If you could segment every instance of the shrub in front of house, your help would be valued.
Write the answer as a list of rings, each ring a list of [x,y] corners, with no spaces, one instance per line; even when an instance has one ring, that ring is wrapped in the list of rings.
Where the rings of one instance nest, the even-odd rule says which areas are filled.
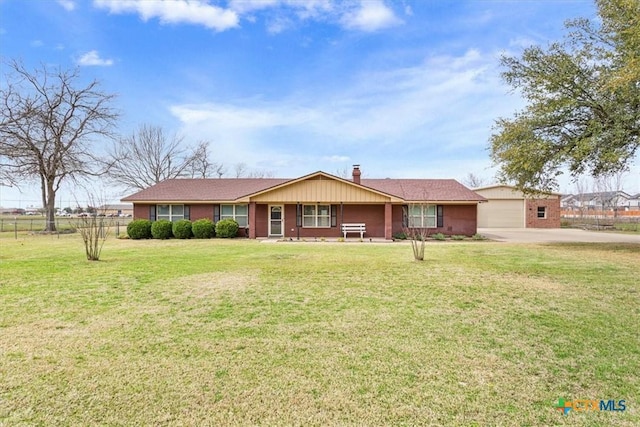
[[[208,239],[214,237],[215,233],[215,225],[210,219],[204,218],[194,221],[192,224],[192,230],[193,236],[197,239]]]
[[[172,225],[171,221],[165,219],[161,219],[156,221],[152,223],[151,230],[152,237],[155,239],[169,239],[173,236],[172,229]]]
[[[183,219],[184,220],[179,220],[173,223],[172,230],[173,236],[179,239],[188,239],[193,237],[192,228],[192,224],[189,220]]]
[[[447,238],[446,237],[443,233],[436,233],[431,236],[431,237],[436,240],[443,241]]]
[[[152,222],[146,219],[137,219],[130,222],[127,226],[127,235],[132,239],[148,239],[152,237],[151,230]]]
[[[225,219],[218,221],[215,225],[215,232],[217,237],[226,238],[231,238],[236,237],[239,227],[238,223],[232,219]]]

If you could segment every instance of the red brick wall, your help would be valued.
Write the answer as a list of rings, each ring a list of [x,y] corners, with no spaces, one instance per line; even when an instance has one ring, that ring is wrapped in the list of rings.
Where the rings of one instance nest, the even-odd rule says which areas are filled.
[[[268,205],[261,204],[257,204],[256,207],[256,237],[268,237],[268,219],[269,221],[268,214],[269,216],[268,209]],[[286,215],[285,218],[286,221]]]
[[[149,213],[150,209],[149,208],[150,204],[134,204],[133,215],[133,219],[149,219]]]
[[[544,199],[528,199],[526,203],[526,228],[560,228],[561,209],[560,208],[560,197]],[[546,207],[546,218],[542,219],[537,217],[538,207]]]
[[[337,209],[336,218],[337,224],[335,227],[323,228],[298,228],[296,224],[296,204],[285,205],[284,216],[284,238],[313,238],[317,237],[336,238],[342,236],[340,225],[342,222],[347,223],[366,223],[366,231],[365,236],[370,237],[380,237],[384,238],[384,205],[344,205],[344,210],[342,214],[340,205],[333,205]],[[268,237],[268,226],[269,216],[268,205],[261,204],[256,206],[256,237]]]
[[[300,238],[326,237],[331,238],[341,237],[340,223],[366,223],[366,237],[385,238],[385,228],[384,219],[385,209],[384,205],[344,205],[344,212],[340,211],[340,205],[335,205],[337,209],[336,216],[338,226],[329,228],[299,228]],[[430,229],[430,233],[440,232],[448,235],[455,234],[472,235],[477,232],[477,222],[476,205],[444,205],[444,226],[440,228]],[[255,209],[256,227],[256,237],[268,237],[269,210],[267,204],[258,204]],[[296,225],[296,204],[285,205],[284,237],[298,238],[298,229]],[[190,205],[190,217],[192,221],[203,218],[213,219],[213,204],[205,205]],[[392,233],[398,233],[403,231],[402,222],[402,206],[395,204],[392,208]],[[134,204],[134,219],[149,219],[149,204]],[[557,200],[558,226],[559,228],[559,200]],[[243,236],[245,232],[241,230],[238,235]]]
[[[365,236],[369,237],[384,238],[385,236],[384,212],[385,208],[384,205],[344,205],[344,216],[341,220],[340,209],[338,205],[338,226],[342,223],[366,223],[366,231]],[[340,227],[338,227],[338,235],[342,235],[340,232]],[[354,236],[356,235],[351,233],[347,236]]]
[[[442,233],[446,235],[462,235],[471,236],[477,233],[477,205],[443,205],[443,227],[431,228],[428,230],[429,234]],[[403,231],[403,217],[402,206],[393,206],[393,234],[399,233]]]
[[[208,219],[213,220],[214,208],[213,204],[202,205],[198,204],[199,205],[190,205],[190,220],[195,221],[199,219],[207,218]]]
[[[285,205],[285,238],[297,238],[299,233],[299,238],[313,238],[317,237],[336,238],[342,236],[341,227],[341,223],[366,223],[366,231],[365,236],[370,237],[384,237],[384,205],[343,205],[343,211],[341,211],[340,205],[333,205],[336,210],[336,226],[327,228],[308,228],[300,227],[298,231],[296,224],[296,205]],[[355,234],[349,234],[350,238]]]
[[[477,233],[477,205],[444,205],[444,216],[443,227],[436,229],[436,232],[440,232],[447,235],[462,235],[471,236]]]

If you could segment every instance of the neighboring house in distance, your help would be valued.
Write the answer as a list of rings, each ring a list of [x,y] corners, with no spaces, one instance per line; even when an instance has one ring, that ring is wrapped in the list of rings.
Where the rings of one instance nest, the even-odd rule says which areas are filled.
[[[625,211],[638,209],[638,200],[637,196],[633,196],[623,191],[609,191],[607,192],[599,192],[574,194],[563,197],[562,202],[562,209],[569,211],[573,210],[582,211]]]
[[[167,220],[210,218],[215,222],[221,219],[234,218],[242,228],[239,234],[252,238],[275,237],[279,238],[342,237],[342,224],[366,224],[365,237],[392,239],[394,234],[402,232],[406,225],[428,229],[430,233],[472,235],[477,232],[477,204],[486,200],[453,179],[361,179],[360,167],[355,164],[351,181],[320,171],[294,179],[259,178],[215,179],[169,179],[121,200],[134,204],[134,219]]]
[[[133,204],[128,203],[126,204],[106,204],[102,205],[98,208],[98,212],[110,216],[133,216]]]
[[[5,215],[11,215],[15,216],[20,215],[24,215],[26,211],[24,210],[26,209],[18,208],[6,208],[0,207],[0,214]]]
[[[560,201],[561,195],[557,193],[546,193],[528,196],[514,187],[506,185],[492,185],[485,187],[474,189],[475,192],[487,199],[487,203],[480,204],[478,208],[478,227],[483,228],[560,228]]]

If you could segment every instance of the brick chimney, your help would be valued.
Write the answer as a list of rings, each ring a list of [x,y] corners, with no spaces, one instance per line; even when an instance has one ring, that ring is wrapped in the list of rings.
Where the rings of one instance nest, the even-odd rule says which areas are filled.
[[[361,171],[360,170],[360,165],[353,165],[352,179],[354,183],[359,184],[360,184]]]

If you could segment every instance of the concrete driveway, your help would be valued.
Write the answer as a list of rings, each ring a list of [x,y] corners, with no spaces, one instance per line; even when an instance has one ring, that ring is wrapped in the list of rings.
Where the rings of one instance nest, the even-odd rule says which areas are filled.
[[[492,240],[508,242],[529,243],[568,242],[592,242],[615,243],[635,243],[640,244],[640,235],[616,233],[601,231],[595,231],[575,229],[524,229],[502,228],[479,228],[478,233]]]

